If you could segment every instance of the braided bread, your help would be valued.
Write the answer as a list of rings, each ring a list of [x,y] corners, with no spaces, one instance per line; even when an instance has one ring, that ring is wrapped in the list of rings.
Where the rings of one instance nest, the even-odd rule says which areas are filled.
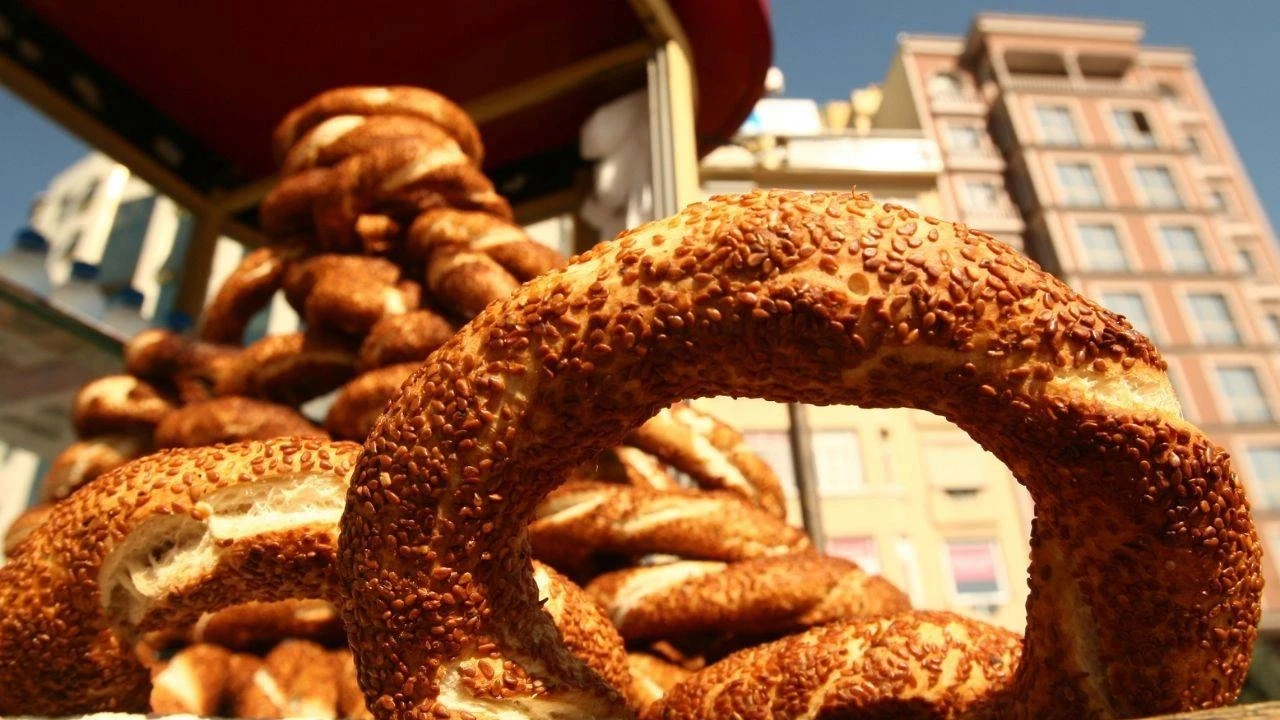
[[[326,433],[290,407],[241,397],[228,396],[192,403],[172,411],[163,418],[155,429],[154,443],[157,448],[178,447],[196,447],[250,440],[264,440],[286,436],[327,438]]]
[[[491,684],[483,702],[456,668],[484,662],[504,679],[501,710],[509,716],[562,713],[614,717],[627,714],[620,696],[572,664],[562,646],[532,641],[550,630],[540,615],[521,532],[543,496],[579,465],[682,396],[743,395],[783,401],[917,407],[947,416],[1009,465],[1036,502],[1026,642],[1016,671],[1018,643],[1009,633],[955,618],[916,614],[814,630],[743,657],[708,676],[712,685],[742,688],[735,705],[754,703],[748,679],[772,674],[788,715],[836,714],[866,706],[858,687],[908,690],[876,673],[936,648],[923,666],[965,669],[943,693],[923,683],[901,700],[917,711],[949,716],[958,708],[1008,717],[1130,716],[1228,703],[1242,686],[1260,615],[1260,549],[1246,499],[1226,454],[1181,417],[1160,356],[1125,320],[1086,300],[992,237],[849,193],[760,192],[712,199],[598,247],[492,305],[441,348],[411,377],[367,439],[342,520],[339,571],[350,599],[342,608],[370,708],[379,718],[496,712]],[[813,650],[844,639],[861,649],[877,637],[891,642],[887,651],[850,664],[852,651],[834,653],[840,665],[820,664]],[[816,683],[842,666],[851,670],[828,695]],[[696,674],[673,691],[703,697]],[[662,701],[683,714],[706,705]],[[886,631],[898,622],[910,640]]]
[[[754,635],[782,634],[846,618],[894,614],[911,609],[906,595],[879,576],[869,575],[847,560],[814,554],[795,554],[778,557],[763,557],[732,563],[689,561],[620,570],[597,577],[585,589],[604,608],[622,636],[628,640],[676,637],[692,633],[747,631]]]

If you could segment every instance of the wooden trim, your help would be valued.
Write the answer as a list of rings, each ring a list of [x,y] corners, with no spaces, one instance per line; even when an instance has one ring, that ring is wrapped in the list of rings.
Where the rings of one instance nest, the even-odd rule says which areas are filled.
[[[487,95],[465,104],[464,108],[479,125],[535,105],[583,85],[595,77],[626,67],[641,65],[651,52],[652,43],[646,40],[640,40],[579,61],[543,75]]]
[[[99,149],[151,185],[160,193],[169,197],[199,216],[208,206],[208,198],[170,170],[117,133],[88,112],[80,108],[53,90],[37,77],[8,56],[0,55],[0,82],[25,101],[92,146]]]

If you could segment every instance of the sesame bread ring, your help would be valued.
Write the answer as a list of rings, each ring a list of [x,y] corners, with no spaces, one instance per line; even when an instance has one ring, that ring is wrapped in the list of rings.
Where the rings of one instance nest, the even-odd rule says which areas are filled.
[[[591,461],[571,471],[569,481],[592,481],[615,484],[630,485],[640,488],[662,492],[682,489],[679,483],[655,458],[633,447],[619,446],[601,452]]]
[[[383,145],[409,139],[427,146],[461,151],[456,141],[437,124],[425,119],[403,115],[341,115],[328,118],[311,129],[289,149],[280,168],[280,175],[287,176],[312,168],[332,166],[353,155],[369,151]]]
[[[259,649],[271,646],[286,638],[305,639],[331,647],[345,644],[345,636],[337,610],[328,601],[316,599],[293,599],[274,602],[251,602],[204,614],[189,630],[187,641],[197,643],[211,643],[236,651]]]
[[[455,330],[450,322],[433,310],[421,309],[398,315],[385,315],[373,326],[365,337],[358,352],[357,368],[364,371],[406,362],[420,363],[454,334]]]
[[[216,390],[218,395],[235,395],[265,399],[294,406],[338,388],[355,374],[355,354],[347,342],[320,333],[308,332],[268,336],[243,349],[226,369]]]
[[[326,415],[325,422],[326,429],[335,438],[359,441],[364,439],[378,417],[403,383],[417,368],[420,363],[413,362],[387,366],[369,371],[355,378],[342,387]]]
[[[467,250],[461,247],[450,246],[436,250],[426,269],[426,286],[439,304],[463,318],[472,318],[492,302],[508,297],[520,284],[516,278],[486,254]]]
[[[1005,713],[990,714],[990,697],[1018,699],[1014,674],[1023,645],[1014,632],[945,612],[910,612],[887,617],[863,619],[818,627],[774,642],[742,650],[694,674],[671,689],[645,713],[645,720],[734,717],[746,720],[831,717],[904,718],[936,718],[947,720],[975,717],[1014,717]]]
[[[347,255],[319,255],[293,265],[286,274],[284,284],[286,297],[305,319],[308,327],[334,333],[363,336],[383,317],[404,314],[418,308],[422,289],[415,282],[400,279],[400,269],[386,259]]]
[[[351,720],[372,720],[372,715],[366,707],[363,694],[360,689],[354,659],[349,649],[331,651],[331,657],[337,669],[338,705],[339,716]]]
[[[673,687],[691,675],[691,671],[651,654],[642,652],[627,652],[627,660],[632,679],[631,694],[642,713],[663,696]]]
[[[74,398],[72,412],[73,425],[80,437],[91,437],[108,434],[125,434],[149,431],[175,406],[157,390],[147,383],[129,375],[110,375],[93,380],[81,387]]]
[[[622,638],[598,605],[578,586],[546,565],[537,562],[534,566],[534,579],[543,608],[559,631],[561,639],[572,654],[581,660],[598,675],[613,687],[625,691],[630,687],[631,681]]]
[[[452,137],[474,163],[479,164],[484,156],[478,128],[464,110],[440,94],[422,88],[399,86],[385,87],[349,87],[330,90],[314,97],[289,113],[277,127],[273,136],[273,146],[278,161],[282,162],[289,152],[310,129],[336,116],[372,116],[387,115],[406,116],[426,120],[440,127]]]
[[[53,504],[46,502],[30,508],[15,518],[6,530],[3,539],[4,557],[10,559],[15,557],[22,552],[26,541],[32,533],[50,514]]]
[[[510,220],[512,216],[510,205],[495,192],[489,179],[461,153],[448,147],[433,147],[412,139],[379,145],[367,152],[351,156],[332,168],[322,194],[312,200],[315,233],[323,246],[339,250],[358,247],[359,239],[355,229],[358,217],[368,212],[384,212],[392,216],[412,216],[429,209],[447,206],[484,211]]]
[[[149,452],[152,447],[150,433],[136,433],[124,435],[102,435],[73,443],[55,457],[41,482],[40,497],[42,502],[54,502],[67,497],[79,488],[101,475]]]
[[[337,526],[350,473],[359,450],[358,445],[286,438],[218,447],[162,451],[117,468],[56,505],[47,520],[26,539],[24,552],[0,568],[0,695],[0,714],[60,715],[101,710],[139,711],[148,705],[149,675],[124,636],[192,623],[204,612],[247,601],[329,596],[337,590],[333,581]]]
[[[881,577],[867,574],[847,560],[815,554],[799,554],[779,557],[764,557],[732,563],[686,561],[620,570],[600,576],[586,586],[587,593],[603,607],[625,640],[676,638],[691,634],[733,632],[756,636],[784,634],[846,618],[894,614],[911,609],[907,596]]]
[[[747,445],[741,433],[713,416],[682,403],[660,412],[628,437],[627,442],[655,456],[692,477],[700,486],[720,489],[737,494],[778,517],[786,516],[786,502],[780,481],[769,466]]]
[[[226,279],[202,312],[199,337],[203,341],[216,343],[239,344],[249,323],[257,313],[267,306],[275,292],[279,289],[287,266],[302,256],[302,246],[291,244],[274,244],[255,249],[248,253]]]
[[[601,483],[571,482],[556,489],[537,507],[529,532],[535,556],[555,567],[576,567],[583,553],[623,554],[636,557],[657,553],[700,559],[728,561],[809,551],[813,550],[805,533],[729,494],[689,490],[659,492],[637,487]]]
[[[290,639],[281,642],[264,657],[260,666],[255,668],[248,682],[240,680],[234,684],[238,692],[230,700],[230,705],[236,717],[253,718],[306,718],[333,719],[338,717],[339,686],[338,677],[339,667],[324,647],[306,640]]]
[[[465,247],[472,251],[485,253],[521,282],[565,264],[566,260],[560,253],[530,239],[523,229],[509,221],[487,213],[450,208],[438,208],[423,213],[415,218],[406,235],[406,252],[411,256],[429,260],[438,248]]]
[[[319,199],[325,196],[327,190],[335,181],[335,172],[332,168],[316,167],[284,177],[264,196],[259,208],[259,221],[263,231],[270,237],[286,237],[300,234],[309,236],[314,226],[314,210]],[[312,237],[308,247],[331,249],[325,246],[321,238]]]
[[[219,712],[228,679],[231,653],[227,649],[211,644],[196,644],[179,650],[173,657],[153,670],[150,699],[150,708],[153,713],[162,715],[189,714],[201,717],[215,716]]]
[[[124,346],[125,372],[150,383],[165,393],[173,392],[184,403],[191,402],[212,397],[216,388],[230,371],[242,349],[237,346],[192,341],[168,330],[150,329],[137,334]]]
[[[264,440],[286,436],[328,439],[328,435],[291,407],[249,398],[228,396],[193,403],[174,410],[164,417],[155,430],[154,444],[157,448],[180,447],[197,447],[251,440]]]
[[[437,711],[475,712],[483,705],[457,669],[483,663],[505,678],[502,710],[511,716],[575,712],[600,717],[626,715],[621,700],[571,662],[563,647],[529,640],[544,636],[522,534],[542,499],[573,468],[615,443],[661,408],[687,396],[732,395],[796,402],[927,409],[949,418],[1009,466],[1035,500],[1025,651],[1008,692],[978,692],[971,707],[1009,718],[1140,716],[1230,703],[1243,684],[1260,617],[1260,544],[1229,456],[1181,416],[1160,355],[1122,318],[1098,306],[988,235],[855,194],[763,191],[712,199],[600,245],[491,306],[428,359],[380,419],[366,442],[343,517],[339,570],[350,598],[342,610],[371,710],[380,717],[426,717]],[[732,686],[743,704],[756,697],[750,678],[813,684],[802,639],[741,669]],[[980,625],[964,624],[969,666],[986,667],[988,639],[1011,637]],[[851,687],[876,686],[876,676],[852,675],[841,681]],[[944,645],[912,641],[903,652]],[[858,702],[853,691],[822,697]],[[923,625],[930,615],[897,615]],[[942,715],[949,694],[928,710]],[[796,703],[816,699],[778,692]]]

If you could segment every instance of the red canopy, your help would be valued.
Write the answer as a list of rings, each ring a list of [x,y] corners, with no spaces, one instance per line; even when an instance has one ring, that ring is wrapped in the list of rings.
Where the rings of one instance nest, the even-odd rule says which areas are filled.
[[[324,89],[347,84],[408,84],[432,88],[466,104],[614,50],[646,41],[649,36],[630,3],[616,0],[508,0],[504,2],[450,3],[227,0],[203,3],[144,0],[32,0],[11,19],[15,30],[0,47],[46,82],[134,143],[164,161],[198,190],[233,187],[272,172],[268,143],[273,126],[289,108]],[[772,51],[765,0],[669,0],[692,46],[698,92],[697,130],[703,152],[732,135],[759,96]],[[503,168],[524,167],[523,177],[549,162],[561,169],[576,162],[576,138],[582,122],[596,106],[644,84],[644,65],[638,61],[601,70],[569,91],[482,123],[489,170],[501,181]],[[20,45],[24,39],[38,46],[40,58],[32,60]]]

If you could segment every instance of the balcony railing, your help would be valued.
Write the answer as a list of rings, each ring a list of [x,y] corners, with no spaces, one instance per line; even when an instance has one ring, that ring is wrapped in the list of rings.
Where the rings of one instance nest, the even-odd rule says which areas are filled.
[[[1154,84],[1115,79],[1107,79],[1086,77],[1080,78],[1058,75],[1045,75],[1025,73],[1010,73],[1005,85],[1008,90],[1020,92],[1091,94],[1129,97],[1136,96],[1155,96],[1157,90]]]

